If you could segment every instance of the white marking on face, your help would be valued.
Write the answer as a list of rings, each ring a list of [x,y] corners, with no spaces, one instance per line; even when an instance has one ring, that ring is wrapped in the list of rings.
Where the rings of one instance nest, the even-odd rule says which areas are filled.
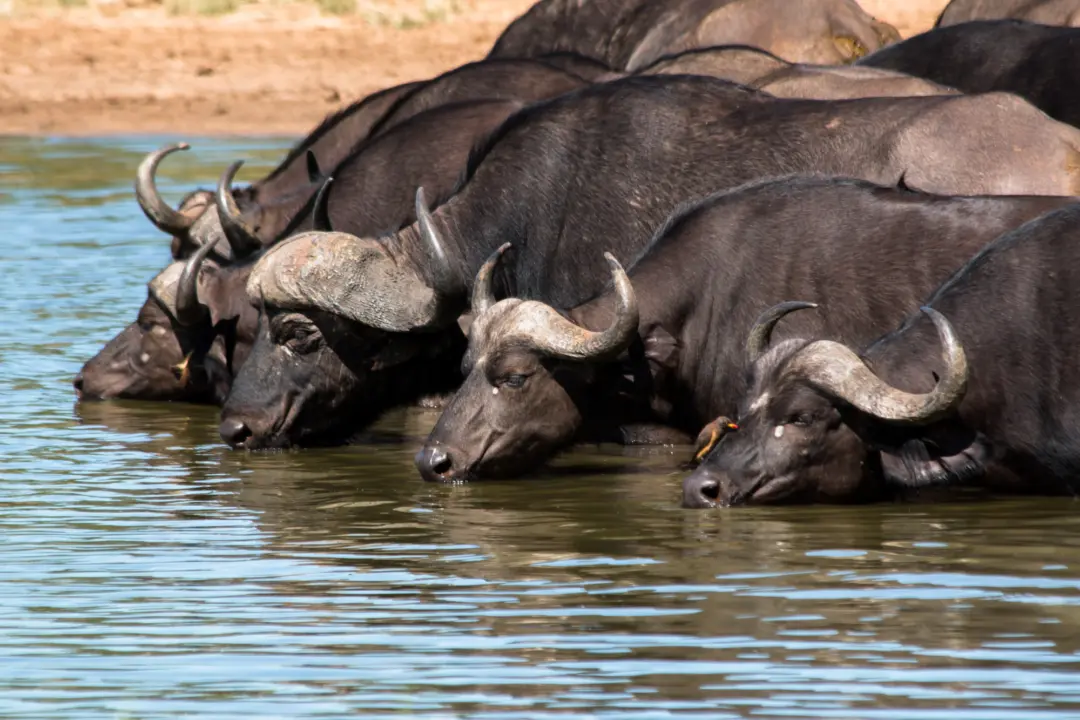
[[[784,433],[784,426],[780,425],[775,427],[774,432],[774,437],[778,439],[782,437]]]
[[[140,355],[140,362],[144,364],[148,362],[150,359],[150,354],[146,352],[145,352]]]
[[[493,387],[492,392],[493,395],[498,395],[499,391],[500,390],[496,387]]]

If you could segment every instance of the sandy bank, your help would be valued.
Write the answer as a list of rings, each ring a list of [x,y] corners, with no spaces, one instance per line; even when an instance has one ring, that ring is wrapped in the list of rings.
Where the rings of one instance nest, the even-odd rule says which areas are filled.
[[[421,1],[396,2],[405,9],[389,20],[360,15],[326,16],[314,4],[276,5],[244,5],[231,14],[211,17],[170,15],[164,8],[122,8],[115,3],[78,8],[18,12],[0,19],[0,134],[67,135],[140,134],[224,135],[229,134],[302,134],[326,114],[379,88],[433,75],[467,61],[482,58],[505,25],[529,6],[531,0],[458,0],[444,12],[430,13]],[[867,10],[898,26],[906,36],[931,26],[944,0],[863,0]],[[410,16],[410,4],[420,9]]]

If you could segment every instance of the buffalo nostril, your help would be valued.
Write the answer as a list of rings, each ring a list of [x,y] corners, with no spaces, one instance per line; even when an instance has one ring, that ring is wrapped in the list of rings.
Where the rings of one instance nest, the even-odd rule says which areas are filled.
[[[699,486],[699,493],[704,497],[714,501],[718,500],[720,493],[720,484],[714,480],[704,480]]]
[[[418,452],[415,459],[415,463],[423,478],[428,481],[440,481],[448,479],[447,476],[453,471],[453,461],[449,453],[440,447],[425,447]]]
[[[431,459],[431,466],[433,471],[439,475],[443,475],[450,471],[452,467],[452,462],[450,456],[441,449],[437,449],[432,452]]]
[[[82,372],[79,372],[75,377],[73,381],[73,386],[77,393],[81,393],[83,391],[84,381],[84,376]]]
[[[219,427],[219,433],[224,442],[234,447],[242,445],[252,434],[251,430],[243,421],[229,418],[222,421]]]

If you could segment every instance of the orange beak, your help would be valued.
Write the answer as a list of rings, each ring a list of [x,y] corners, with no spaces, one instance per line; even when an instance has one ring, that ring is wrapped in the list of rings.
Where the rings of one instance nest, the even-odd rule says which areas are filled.
[[[173,373],[181,384],[186,386],[190,379],[190,361],[193,354],[189,352],[181,362],[171,368]]]

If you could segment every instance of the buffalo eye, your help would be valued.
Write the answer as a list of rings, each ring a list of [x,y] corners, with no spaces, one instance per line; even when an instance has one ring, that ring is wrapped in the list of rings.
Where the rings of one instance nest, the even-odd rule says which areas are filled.
[[[523,387],[526,381],[528,376],[523,374],[510,374],[498,380],[496,384],[501,387],[506,387],[515,389],[519,389]]]
[[[812,424],[814,419],[810,414],[797,414],[790,417],[785,424],[792,425],[798,427],[806,427]]]
[[[317,327],[305,317],[295,314],[275,319],[270,326],[271,339],[275,345],[283,346],[290,352],[304,354],[312,352],[318,348],[321,343],[322,336]]]
[[[318,347],[320,336],[318,332],[314,329],[301,326],[295,326],[289,331],[284,339],[284,345],[290,350],[297,353],[309,353]]]

